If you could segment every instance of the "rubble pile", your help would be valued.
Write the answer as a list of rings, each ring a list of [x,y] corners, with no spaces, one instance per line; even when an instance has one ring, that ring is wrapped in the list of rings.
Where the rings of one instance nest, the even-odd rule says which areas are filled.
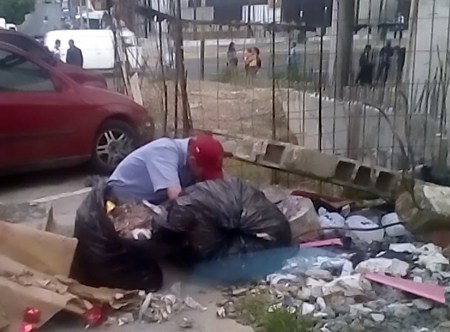
[[[238,288],[230,288],[223,293],[226,300],[218,304],[217,316],[221,318],[239,318],[236,308],[243,297],[269,296],[268,312],[281,308],[298,315],[308,315],[314,318],[316,323],[314,331],[381,331],[448,331],[450,324],[450,308],[441,302],[445,302],[445,298],[439,298],[437,285],[448,285],[450,273],[446,271],[450,262],[441,253],[440,249],[432,244],[418,245],[408,243],[385,246],[378,252],[370,251],[365,254],[358,252],[350,254],[343,251],[337,255],[336,251],[300,249],[298,256],[289,260],[283,269],[278,273],[267,276],[266,280],[251,286]],[[402,291],[398,288],[371,281],[370,274],[375,274],[382,277],[393,276],[392,280],[410,280],[417,283],[409,291],[415,294],[423,286],[423,296],[416,296]],[[450,292],[450,287],[442,288],[442,294],[446,291]],[[313,256],[319,253],[324,255]]]
[[[264,299],[266,312],[271,313],[277,310],[283,310],[299,317],[308,317],[314,320],[314,331],[326,332],[341,331],[450,331],[450,306],[445,302],[450,292],[449,248],[442,248],[432,243],[418,242],[406,228],[392,208],[372,208],[352,211],[349,204],[329,212],[324,207],[315,205],[316,213],[311,200],[305,197],[281,197],[270,192],[270,196],[290,222],[294,244],[299,244],[299,239],[305,241],[305,234],[323,236],[321,241],[301,243],[297,255],[287,260],[281,270],[267,276],[265,280],[224,290],[224,300],[218,303],[217,314],[218,318],[232,318],[254,326],[257,322],[242,304],[250,299]]]

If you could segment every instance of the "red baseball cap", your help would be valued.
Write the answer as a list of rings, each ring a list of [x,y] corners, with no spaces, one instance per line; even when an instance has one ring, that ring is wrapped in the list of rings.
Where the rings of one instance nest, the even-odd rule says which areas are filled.
[[[224,150],[220,142],[212,137],[211,135],[201,134],[191,139],[189,143],[189,155],[195,158],[197,165],[201,168],[202,174],[201,173],[202,180],[214,180],[223,178],[223,164]]]

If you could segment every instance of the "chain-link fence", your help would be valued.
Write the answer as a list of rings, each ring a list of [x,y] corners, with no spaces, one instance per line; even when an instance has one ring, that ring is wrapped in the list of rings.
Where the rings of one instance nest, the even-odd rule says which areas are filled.
[[[239,20],[228,19],[217,12],[225,9],[215,1],[181,2],[181,13],[176,11],[177,1],[153,0],[135,4],[142,14],[133,29],[140,32],[140,41],[145,61],[140,80],[144,102],[155,117],[159,135],[173,135],[182,128],[184,111],[196,130],[224,131],[232,135],[240,134],[286,141],[309,148],[349,157],[368,164],[398,169],[407,166],[401,146],[402,142],[409,156],[417,163],[447,165],[447,106],[450,15],[450,2],[443,0],[352,0],[316,1],[315,20],[300,10],[297,20],[286,21],[291,4],[256,4],[243,0]],[[183,62],[187,79],[188,106],[183,109],[180,85],[184,73],[179,72],[176,53],[178,49],[183,49]],[[178,18],[181,14],[183,34],[182,45],[177,45],[176,29]],[[354,16],[345,13],[344,3],[353,2]],[[350,29],[350,35],[342,36],[346,29]]]

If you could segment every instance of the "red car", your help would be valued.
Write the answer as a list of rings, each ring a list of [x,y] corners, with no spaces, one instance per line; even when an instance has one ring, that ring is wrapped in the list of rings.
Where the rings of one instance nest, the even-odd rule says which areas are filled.
[[[0,173],[7,173],[25,171],[30,169],[56,167],[82,163],[90,160],[98,172],[110,172],[130,152],[142,142],[150,140],[153,135],[154,125],[146,110],[125,96],[105,89],[79,84],[55,67],[35,56],[9,44],[0,42]]]
[[[107,83],[103,76],[98,73],[85,70],[77,66],[67,64],[60,60],[55,58],[53,54],[48,49],[33,38],[20,32],[4,30],[0,29],[0,42],[4,42],[12,45],[28,53],[32,54],[49,65],[60,71],[79,83],[103,88],[107,88]]]

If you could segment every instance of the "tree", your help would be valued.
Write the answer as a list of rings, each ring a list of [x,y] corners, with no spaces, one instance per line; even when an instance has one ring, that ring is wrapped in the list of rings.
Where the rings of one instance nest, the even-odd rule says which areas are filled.
[[[35,7],[35,0],[0,0],[0,17],[4,17],[8,23],[13,23],[17,25],[22,24],[25,19],[25,15],[34,11]]]

